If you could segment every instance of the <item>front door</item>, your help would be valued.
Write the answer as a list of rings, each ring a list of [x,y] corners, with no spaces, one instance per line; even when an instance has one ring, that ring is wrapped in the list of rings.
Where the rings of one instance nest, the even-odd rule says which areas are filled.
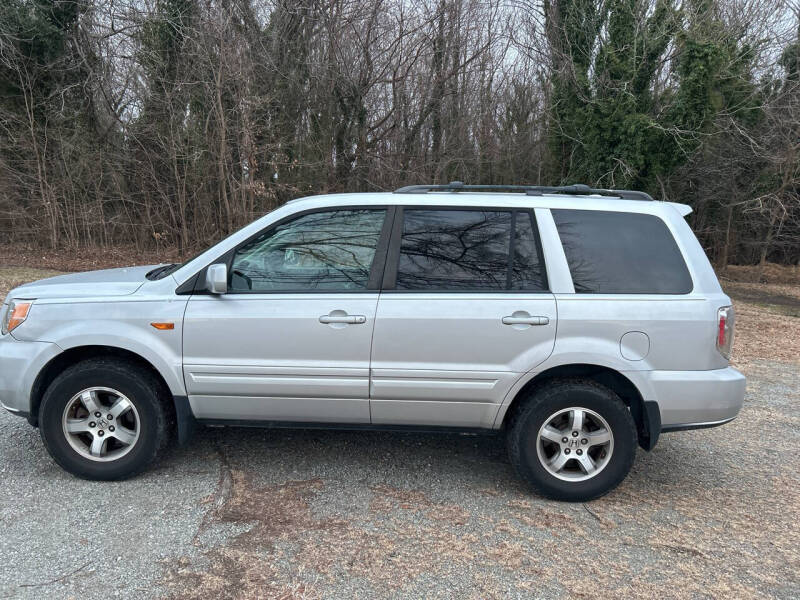
[[[228,259],[230,277],[228,292],[220,295],[194,294],[188,303],[184,321],[184,374],[191,407],[197,418],[208,419],[357,423],[369,423],[369,359],[383,259],[376,250],[383,231],[387,210],[380,208],[352,208],[305,213],[271,227],[236,249]]]
[[[372,423],[469,427],[491,427],[503,399],[516,380],[549,356],[554,346],[557,314],[554,296],[549,291],[532,210],[405,207],[396,214],[383,289],[378,304],[372,354],[371,401]]]

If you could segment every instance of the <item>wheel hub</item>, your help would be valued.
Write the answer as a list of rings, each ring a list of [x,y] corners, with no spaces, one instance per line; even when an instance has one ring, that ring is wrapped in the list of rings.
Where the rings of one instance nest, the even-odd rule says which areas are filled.
[[[62,419],[62,426],[64,434],[71,447],[82,457],[95,461],[108,461],[117,460],[132,450],[139,438],[140,424],[138,412],[132,402],[122,393],[114,389],[102,387],[91,387],[83,390],[72,397],[65,407]]]
[[[572,407],[554,412],[544,423],[538,433],[536,442],[537,454],[541,464],[551,475],[566,481],[583,481],[596,476],[607,466],[613,451],[613,434],[606,420],[596,412],[582,407]]]

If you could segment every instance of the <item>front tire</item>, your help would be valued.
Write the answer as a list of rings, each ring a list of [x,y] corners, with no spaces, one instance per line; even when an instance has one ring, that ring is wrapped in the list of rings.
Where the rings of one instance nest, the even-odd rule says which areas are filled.
[[[64,469],[81,478],[93,480],[118,480],[130,477],[145,469],[155,458],[166,440],[167,425],[162,388],[155,376],[135,363],[116,359],[90,359],[71,366],[58,375],[46,390],[39,411],[40,434],[46,448],[55,461]]]
[[[570,501],[587,501],[602,496],[617,487],[627,475],[634,461],[637,443],[636,427],[629,409],[613,391],[591,380],[575,379],[554,380],[536,389],[512,415],[508,428],[508,448],[511,461],[517,472],[538,493],[552,499]]]

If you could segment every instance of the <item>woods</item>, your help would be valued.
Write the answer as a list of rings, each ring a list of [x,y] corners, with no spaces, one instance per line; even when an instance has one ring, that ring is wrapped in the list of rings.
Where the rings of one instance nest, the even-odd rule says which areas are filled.
[[[695,209],[690,220],[711,259],[717,264],[800,263],[800,6],[790,0],[294,0],[5,0],[0,7],[0,232],[4,241],[68,248],[134,244],[139,248],[178,247],[182,253],[204,246],[290,199],[314,193],[391,190],[405,184],[462,180],[470,183],[587,184],[598,187],[630,187],[646,191],[658,199],[688,203]]]

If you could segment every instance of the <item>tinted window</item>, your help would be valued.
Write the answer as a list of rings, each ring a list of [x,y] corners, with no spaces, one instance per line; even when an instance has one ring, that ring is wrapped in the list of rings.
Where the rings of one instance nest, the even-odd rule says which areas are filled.
[[[512,264],[511,289],[518,290],[546,290],[545,270],[540,256],[539,247],[535,235],[533,217],[530,212],[517,212],[515,220],[514,259]]]
[[[485,291],[516,289],[543,290],[541,266],[529,213],[521,212],[515,217],[511,211],[469,210],[433,210],[407,209],[403,211],[404,219],[396,284],[397,290],[462,291],[466,290]],[[515,229],[520,242],[520,251],[514,253],[514,261],[510,260],[512,220],[520,220]]]
[[[653,215],[600,211],[572,210],[552,210],[568,262],[576,293],[688,294],[693,288],[690,275],[672,235],[662,220]]]
[[[348,291],[366,289],[375,252],[385,215],[385,210],[357,209],[311,213],[279,226],[263,234],[237,250],[232,261],[231,290],[236,291],[260,291],[264,292],[283,291],[330,290]]]

